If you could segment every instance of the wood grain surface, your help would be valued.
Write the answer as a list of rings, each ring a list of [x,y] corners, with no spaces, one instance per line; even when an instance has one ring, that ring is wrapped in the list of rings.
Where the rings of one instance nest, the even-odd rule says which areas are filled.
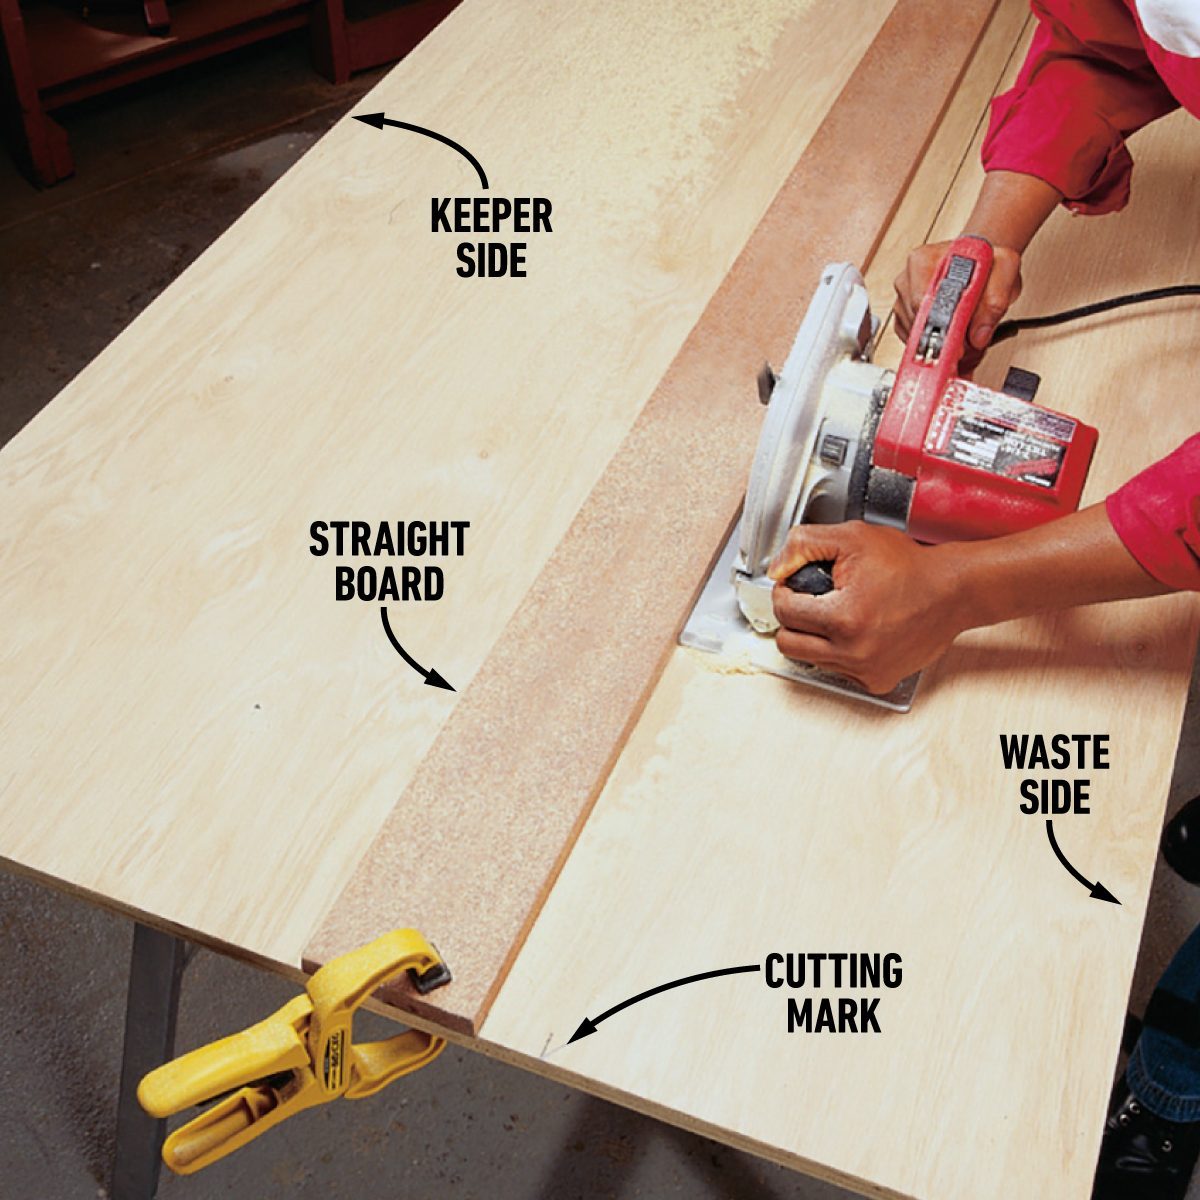
[[[477,1028],[661,668],[699,582],[696,569],[720,543],[745,485],[761,415],[751,383],[764,356],[781,362],[807,300],[807,291],[784,282],[815,277],[830,257],[869,258],[993,9],[992,0],[956,5],[952,13],[905,1],[894,10],[501,638],[305,954],[312,968],[393,925],[413,923],[431,931],[455,972],[455,983],[423,999],[404,980],[383,990],[387,1000],[467,1031]],[[454,828],[453,842],[443,838],[445,856],[414,864],[406,851],[411,829]],[[447,868],[468,886],[445,886]],[[937,37],[940,54],[930,63],[926,47]]]
[[[765,676],[723,675],[698,653],[676,649],[482,1029],[491,1049],[525,1066],[875,1196],[921,1200],[1011,1200],[1012,1196],[1086,1200],[1090,1192],[1196,639],[1197,601],[1187,596],[1093,607],[999,626],[964,637],[926,678],[912,714],[898,717]],[[1043,375],[1042,400],[1098,424],[1102,434],[1086,497],[1093,501],[1192,433],[1196,304],[1179,301],[1022,337],[988,359],[979,378],[997,385],[1010,359]],[[1139,135],[1133,205],[1122,215],[1089,220],[1057,214],[1029,256],[1021,311],[1033,313],[1200,275],[1200,248],[1190,236],[1200,180],[1200,127],[1181,114]],[[1108,733],[1111,768],[1065,773],[1092,779],[1090,815],[1058,818],[1057,837],[1072,863],[1116,893],[1120,907],[1097,901],[1054,860],[1042,819],[1018,812],[1020,779],[1048,774],[1003,769],[999,733]],[[771,952],[896,952],[904,959],[899,989],[771,990],[757,974],[703,982],[645,1001],[607,1020],[592,1037],[565,1045],[580,1020],[671,978],[764,959]],[[788,1033],[787,998],[879,996],[880,1035]],[[945,204],[932,176],[918,180],[938,237],[960,231],[981,177],[974,148]],[[903,240],[887,237],[895,256],[871,272],[878,291],[903,260]]]
[[[304,944],[375,834],[891,8],[878,0],[710,0],[666,3],[470,0],[357,106],[441,131],[481,158],[495,194],[550,197],[554,232],[529,238],[527,279],[458,279],[454,235],[430,233],[430,196],[479,194],[471,165],[433,139],[343,120],[0,454],[0,625],[0,854],[12,866],[226,948],[296,969]],[[307,551],[312,520],[469,519],[465,558],[446,560],[446,594],[436,605],[393,605],[392,625],[417,662],[437,668],[460,692],[427,689],[386,643],[376,605],[334,602],[332,563]],[[433,815],[403,832],[402,862],[429,864],[439,888],[472,889],[470,866],[454,856],[456,825]],[[548,864],[508,856],[504,871],[540,886]],[[513,822],[483,795],[468,819]],[[386,882],[399,896],[411,893],[402,873]],[[490,897],[474,894],[475,913],[487,914]]]

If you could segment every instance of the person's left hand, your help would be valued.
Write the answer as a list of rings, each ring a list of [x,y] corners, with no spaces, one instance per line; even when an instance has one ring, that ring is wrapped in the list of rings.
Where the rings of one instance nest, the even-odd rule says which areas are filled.
[[[941,655],[968,625],[962,577],[955,565],[955,546],[925,547],[895,529],[852,522],[846,524],[795,526],[768,571],[776,583],[773,593],[774,612],[781,625],[775,637],[783,655],[856,680],[874,694],[885,694],[903,679]],[[832,559],[835,590],[822,596],[795,593],[782,582],[806,563]]]

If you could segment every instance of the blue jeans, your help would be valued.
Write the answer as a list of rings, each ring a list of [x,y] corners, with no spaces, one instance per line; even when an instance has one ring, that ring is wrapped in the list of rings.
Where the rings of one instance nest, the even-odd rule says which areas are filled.
[[[1150,1113],[1174,1122],[1200,1122],[1200,927],[1196,928],[1177,952],[1163,975],[1147,1010],[1145,1025],[1128,1063],[1126,1079],[1133,1095]]]

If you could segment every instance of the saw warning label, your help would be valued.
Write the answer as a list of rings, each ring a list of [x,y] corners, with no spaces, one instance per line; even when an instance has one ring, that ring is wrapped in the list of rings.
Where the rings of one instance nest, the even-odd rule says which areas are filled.
[[[980,470],[1050,490],[1057,482],[1065,454],[1078,426],[1076,421],[1004,393],[998,393],[963,380],[956,380],[947,390],[946,396],[930,424],[926,452]]]

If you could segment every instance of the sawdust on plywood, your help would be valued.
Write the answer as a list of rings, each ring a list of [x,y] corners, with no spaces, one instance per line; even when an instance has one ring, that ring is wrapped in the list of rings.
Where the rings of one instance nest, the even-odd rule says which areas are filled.
[[[763,668],[754,661],[748,652],[742,651],[731,654],[721,653],[712,653],[692,647],[683,647],[694,662],[706,672],[721,675],[746,675],[762,673]]]
[[[569,71],[574,77],[569,99],[538,132],[542,140],[537,162],[529,164],[546,194],[593,195],[616,191],[631,211],[644,211],[653,195],[674,212],[689,211],[711,174],[706,164],[723,149],[746,86],[770,60],[777,41],[813,0],[665,0],[654,5],[632,0],[610,4],[604,19],[575,20],[560,0],[521,7],[521,22],[539,31],[541,71],[530,73],[525,85],[532,101],[546,87],[545,73]]]

